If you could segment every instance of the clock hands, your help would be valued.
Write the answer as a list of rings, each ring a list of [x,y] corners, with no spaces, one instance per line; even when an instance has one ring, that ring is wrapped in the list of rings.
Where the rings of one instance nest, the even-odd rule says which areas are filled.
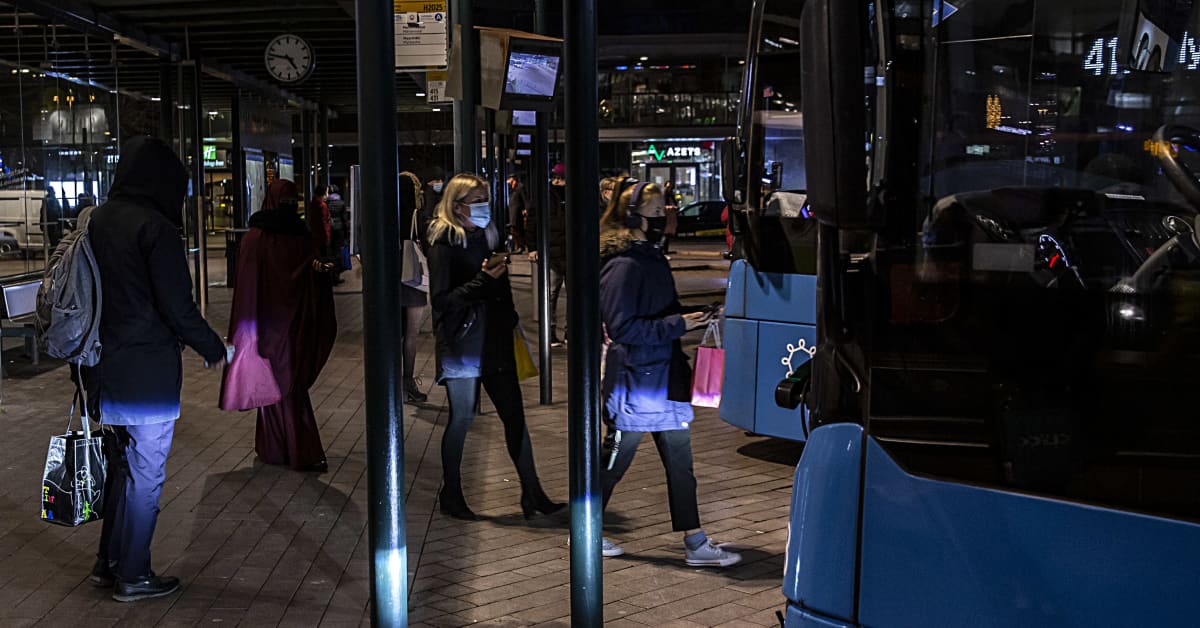
[[[285,55],[273,53],[269,53],[269,56],[273,58],[286,59],[293,68],[299,71],[299,67],[294,60],[290,55]]]

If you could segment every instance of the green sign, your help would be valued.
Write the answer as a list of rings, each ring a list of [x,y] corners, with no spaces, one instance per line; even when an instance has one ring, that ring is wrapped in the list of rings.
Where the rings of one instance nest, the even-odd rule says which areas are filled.
[[[213,161],[217,160],[217,147],[214,145],[203,145],[203,161]]]

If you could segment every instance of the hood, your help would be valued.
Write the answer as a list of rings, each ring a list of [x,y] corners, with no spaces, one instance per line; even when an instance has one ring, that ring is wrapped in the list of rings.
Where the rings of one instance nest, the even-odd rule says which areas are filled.
[[[606,260],[633,250],[638,244],[648,244],[635,238],[634,232],[627,228],[602,228],[600,236],[600,258]]]
[[[266,210],[280,208],[284,202],[290,202],[294,204],[298,204],[299,195],[297,186],[293,181],[286,179],[275,179],[269,186],[266,192],[261,209]],[[294,210],[297,205],[293,205]]]
[[[178,228],[183,225],[183,204],[188,190],[188,175],[184,165],[169,145],[160,139],[146,136],[138,136],[124,144],[108,196],[110,200],[125,200],[149,204]]]

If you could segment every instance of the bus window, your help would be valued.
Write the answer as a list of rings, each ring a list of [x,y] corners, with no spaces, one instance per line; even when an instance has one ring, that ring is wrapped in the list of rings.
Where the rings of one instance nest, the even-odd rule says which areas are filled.
[[[881,286],[873,316],[869,429],[912,471],[1171,516],[1200,520],[1200,425],[1188,397],[1200,364],[1200,237],[1194,232],[1200,204],[1200,108],[1200,4],[1192,0],[1001,0],[955,3],[955,13],[936,15],[933,1],[893,4],[890,50],[905,49],[895,74],[907,77],[908,93],[892,95],[924,102],[917,147],[891,145],[914,165],[913,221],[888,221],[899,229],[918,224],[919,236],[879,238],[872,253]]]

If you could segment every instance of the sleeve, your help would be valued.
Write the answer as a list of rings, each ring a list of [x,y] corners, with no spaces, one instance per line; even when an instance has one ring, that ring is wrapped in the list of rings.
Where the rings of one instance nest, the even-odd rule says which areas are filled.
[[[224,343],[219,335],[212,330],[200,313],[193,299],[190,276],[182,243],[174,230],[161,226],[152,226],[146,236],[150,238],[147,260],[152,291],[159,310],[176,336],[210,362],[218,362],[225,357]]]
[[[468,304],[484,300],[493,294],[500,282],[481,270],[470,280],[458,286],[451,286],[451,269],[453,262],[454,252],[449,244],[441,241],[430,246],[428,262],[430,274],[430,303],[434,308],[444,312],[465,308]]]
[[[637,265],[611,261],[602,274],[600,290],[601,317],[608,335],[613,342],[629,345],[658,345],[665,344],[682,337],[686,332],[686,324],[681,315],[673,314],[665,316],[642,316],[637,313],[636,303],[637,295],[647,288],[643,273],[637,272]]]

